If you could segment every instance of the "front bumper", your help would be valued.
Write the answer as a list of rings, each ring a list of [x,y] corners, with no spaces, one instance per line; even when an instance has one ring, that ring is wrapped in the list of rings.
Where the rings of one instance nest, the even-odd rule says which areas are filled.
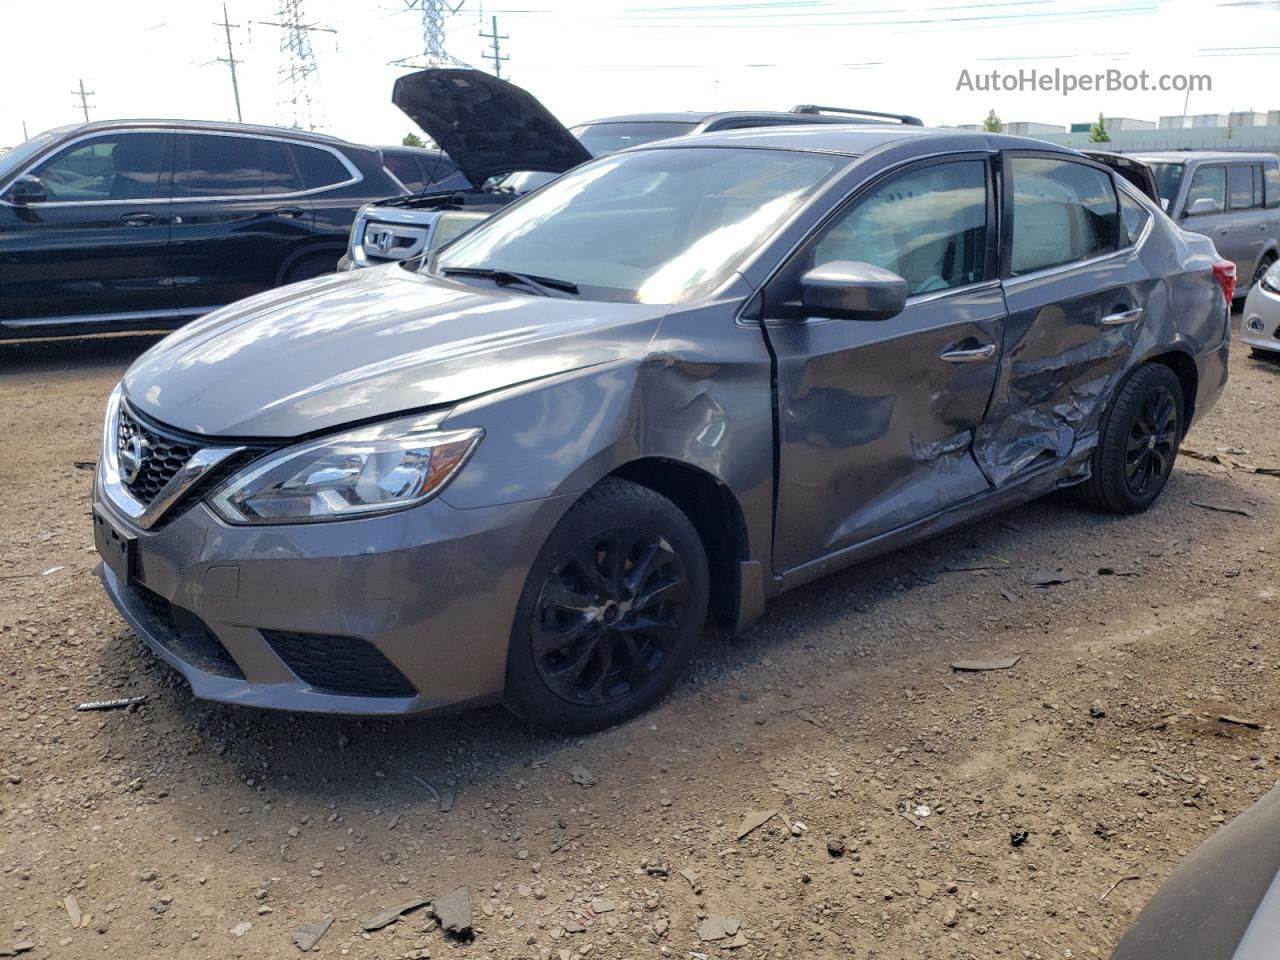
[[[1254,285],[1247,296],[1241,318],[1240,338],[1242,342],[1257,349],[1280,352],[1280,294],[1266,290],[1262,282]]]
[[[328,523],[252,527],[227,525],[200,503],[155,531],[134,528],[110,503],[95,497],[94,509],[117,530],[136,538],[136,559],[126,575],[104,562],[99,569],[104,587],[126,621],[152,649],[184,675],[198,698],[252,706],[310,712],[382,715],[440,711],[499,700],[504,682],[508,641],[518,598],[537,551],[569,503],[562,498],[466,510],[454,509],[438,498],[415,508],[386,516]]]

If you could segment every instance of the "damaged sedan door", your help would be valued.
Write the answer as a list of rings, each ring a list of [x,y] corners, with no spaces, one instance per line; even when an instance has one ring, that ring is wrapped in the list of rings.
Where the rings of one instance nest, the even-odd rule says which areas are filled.
[[[1089,161],[1049,154],[1015,152],[1003,155],[1004,233],[1002,275],[1009,315],[999,376],[989,413],[975,440],[974,452],[984,472],[997,488],[1031,472],[1063,463],[1083,435],[1096,428],[1098,413],[1125,369],[1155,283],[1137,252],[1149,215],[1130,197],[1122,222],[1119,193],[1108,170]]]
[[[766,287],[763,304],[764,326],[777,364],[778,471],[774,550],[774,571],[782,573],[914,522],[990,489],[971,454],[973,432],[983,418],[996,376],[1006,312],[996,273],[995,207],[989,158],[981,154],[959,154],[892,170],[852,197],[790,260]],[[842,268],[852,277],[896,275],[906,282],[906,306],[894,316],[878,317],[871,311],[825,310],[805,293],[805,281],[832,284]]]

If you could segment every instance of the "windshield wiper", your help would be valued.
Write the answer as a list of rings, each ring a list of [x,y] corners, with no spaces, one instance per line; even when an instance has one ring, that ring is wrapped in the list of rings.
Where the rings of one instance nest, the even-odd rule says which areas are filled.
[[[446,276],[475,277],[492,280],[500,286],[522,285],[544,295],[551,295],[551,291],[573,294],[579,294],[579,285],[570,281],[494,268],[446,267],[440,272]]]

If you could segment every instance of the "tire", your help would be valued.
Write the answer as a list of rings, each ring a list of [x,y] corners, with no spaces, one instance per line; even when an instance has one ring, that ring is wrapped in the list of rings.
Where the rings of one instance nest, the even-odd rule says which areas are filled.
[[[1150,363],[1136,369],[1121,386],[1104,416],[1099,442],[1091,460],[1092,476],[1077,488],[1085,501],[1096,508],[1124,514],[1138,513],[1148,508],[1157,498],[1169,479],[1184,430],[1184,402],[1180,380],[1167,366]]]
[[[310,279],[336,270],[338,256],[323,253],[305,255],[287,268],[283,275],[282,284],[286,285]]]
[[[1249,289],[1260,282],[1276,260],[1274,255],[1268,254],[1263,257],[1259,264],[1252,279]],[[1244,291],[1246,295],[1248,290]]]
[[[694,654],[707,620],[709,577],[705,549],[689,518],[676,505],[651,489],[610,477],[586,493],[557,524],[530,570],[517,607],[508,655],[505,696],[508,709],[535,725],[568,734],[586,733],[618,724],[647,710],[673,687]]]

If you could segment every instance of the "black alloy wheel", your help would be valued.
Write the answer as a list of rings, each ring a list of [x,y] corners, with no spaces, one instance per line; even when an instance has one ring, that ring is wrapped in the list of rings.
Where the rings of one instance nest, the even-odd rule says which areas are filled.
[[[1150,391],[1145,397],[1139,411],[1130,428],[1125,457],[1125,478],[1130,491],[1137,497],[1143,497],[1154,481],[1163,477],[1171,467],[1178,441],[1178,428],[1177,401],[1169,389],[1162,387]]]

